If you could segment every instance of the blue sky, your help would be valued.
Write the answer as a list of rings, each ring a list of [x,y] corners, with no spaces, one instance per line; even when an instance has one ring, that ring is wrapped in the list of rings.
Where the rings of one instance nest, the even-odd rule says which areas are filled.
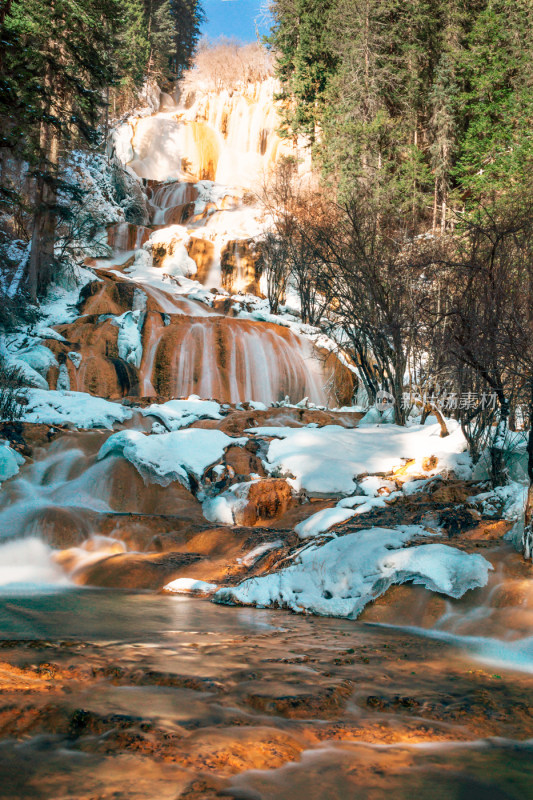
[[[256,40],[256,25],[261,35],[268,32],[268,24],[265,24],[265,0],[201,0],[208,20],[202,29],[204,34],[213,39],[221,36],[233,37],[247,42]]]

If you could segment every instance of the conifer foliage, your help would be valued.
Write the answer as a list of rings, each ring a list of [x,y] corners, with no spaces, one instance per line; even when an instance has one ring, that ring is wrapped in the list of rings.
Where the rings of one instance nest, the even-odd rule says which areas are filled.
[[[147,78],[165,86],[177,78],[190,64],[198,39],[202,13],[198,0],[14,0],[0,0],[0,212],[2,216],[0,235],[31,241],[26,268],[26,285],[32,298],[42,295],[58,270],[56,247],[58,222],[68,218],[71,200],[80,192],[66,180],[64,168],[69,151],[77,147],[97,147],[104,142],[110,112],[122,113],[135,104],[138,91]]]
[[[277,56],[278,76],[283,84],[283,134],[307,137],[316,159],[344,197],[362,189],[365,194],[372,193],[375,201],[401,209],[414,230],[419,224],[443,231],[453,225],[455,212],[467,210],[520,182],[520,175],[531,166],[532,143],[531,134],[533,67],[533,41],[530,0],[392,0],[271,0],[275,25],[269,41]]]

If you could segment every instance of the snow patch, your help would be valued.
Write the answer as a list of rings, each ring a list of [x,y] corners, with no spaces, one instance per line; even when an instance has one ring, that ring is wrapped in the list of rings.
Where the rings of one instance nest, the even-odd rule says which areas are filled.
[[[188,489],[192,489],[190,476],[194,477],[197,481],[201,481],[206,470],[221,459],[227,446],[246,443],[246,439],[233,439],[218,430],[189,429],[154,435],[146,435],[137,431],[122,431],[109,437],[100,450],[97,458],[101,459],[111,453],[121,455],[134,465],[145,481],[167,486],[176,480]]]
[[[154,416],[165,426],[168,431],[174,431],[188,426],[197,420],[204,419],[222,419],[221,408],[220,404],[214,401],[202,400],[196,395],[192,395],[186,400],[171,400],[161,404],[153,404],[141,410],[143,416]]]
[[[309,426],[302,428],[282,428],[260,427],[248,430],[260,437],[271,437],[275,440],[269,444],[266,466],[271,473],[292,475],[291,483],[298,490],[302,488],[315,496],[353,495],[358,475],[379,473],[387,474],[400,467],[408,460],[414,459],[413,471],[420,473],[422,469],[422,460],[432,455],[438,457],[438,467],[433,473],[447,469],[456,469],[459,463],[465,467],[470,460],[468,454],[462,452],[467,444],[458,425],[447,438],[441,439],[439,426],[419,426],[407,428],[391,424],[385,427],[368,425],[362,428],[348,429],[333,425],[316,428]]]
[[[86,393],[70,391],[47,391],[40,389],[27,389],[22,392],[28,403],[23,408],[22,418],[25,422],[42,423],[52,425],[68,425],[83,429],[101,427],[112,429],[114,423],[121,423],[131,418],[133,414],[132,410],[119,404]]]
[[[313,546],[301,552],[294,564],[276,573],[246,580],[238,586],[220,589],[214,596],[214,601],[220,603],[254,605],[259,607],[278,606],[297,612],[355,619],[368,603],[380,596],[393,584],[411,582],[422,585],[431,590],[458,598],[471,589],[486,585],[491,564],[479,554],[468,554],[445,545],[437,544],[404,547],[405,543],[414,536],[412,528],[371,528],[331,540],[321,548]]]
[[[24,462],[24,458],[19,453],[14,450],[5,442],[0,442],[0,485],[3,481],[7,480],[15,475],[19,472],[19,468]]]

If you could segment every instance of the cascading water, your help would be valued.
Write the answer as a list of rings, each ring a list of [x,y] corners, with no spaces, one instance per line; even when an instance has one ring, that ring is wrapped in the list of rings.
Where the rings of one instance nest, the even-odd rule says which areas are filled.
[[[244,294],[232,303],[229,292],[248,291],[256,261],[249,245],[265,226],[258,208],[246,202],[242,191],[208,182],[210,178],[245,187],[274,161],[282,146],[275,134],[271,84],[197,99],[189,108],[173,109],[120,126],[123,159],[144,180],[151,227],[119,223],[107,231],[114,256],[96,263],[98,279],[85,288],[77,320],[58,327],[50,346],[73,388],[116,399],[132,394],[120,409],[137,406],[111,430],[84,432],[44,427],[51,441],[33,448],[33,459],[3,485],[0,497],[0,622],[6,638],[21,638],[20,665],[14,705],[32,701],[13,722],[6,711],[9,741],[3,742],[9,797],[19,797],[19,772],[37,774],[36,796],[82,796],[72,779],[74,769],[90,796],[218,796],[222,792],[258,798],[367,796],[399,794],[390,770],[401,772],[407,798],[445,787],[439,797],[492,797],[486,752],[497,752],[509,771],[511,788],[530,755],[528,745],[504,739],[526,735],[525,679],[533,670],[531,573],[518,554],[500,545],[482,550],[495,567],[488,585],[453,601],[409,583],[364,610],[363,623],[289,615],[279,610],[235,610],[155,593],[178,575],[191,582],[236,583],[243,569],[276,569],[310,546],[299,541],[294,525],[317,510],[338,513],[334,500],[319,493],[275,519],[220,523],[204,515],[206,501],[238,499],[240,513],[250,512],[245,489],[264,489],[263,504],[282,505],[274,484],[291,494],[292,469],[269,471],[267,452],[273,426],[298,429],[310,441],[319,424],[343,431],[347,416],[304,407],[263,408],[286,397],[326,406],[331,375],[310,341],[287,327],[252,318]],[[151,402],[192,395],[245,405],[231,411],[211,402],[184,422],[184,435],[213,434],[224,440],[225,454],[204,462],[201,444],[180,452],[178,400],[152,407]],[[504,727],[497,703],[484,715],[477,709],[493,685],[503,689],[498,698],[517,717]],[[153,451],[143,473],[135,467],[136,445],[169,441],[168,450]],[[321,457],[304,449],[291,455],[291,465],[321,472]],[[176,470],[188,459],[184,481],[150,481],[150,469]],[[383,510],[391,526],[406,523],[399,503]],[[105,587],[155,590],[151,593],[109,593]],[[2,664],[2,689],[9,691],[9,664]],[[476,782],[463,772],[473,760],[477,763]],[[117,448],[105,451],[111,435],[122,437]],[[505,679],[484,669],[495,664]],[[337,532],[321,534],[335,543]]]
[[[269,403],[288,397],[295,403],[307,396],[314,404],[327,405],[332,398],[326,388],[332,377],[310,343],[285,328],[253,320],[225,317],[204,304],[180,296],[164,283],[166,273],[180,286],[184,276],[193,277],[196,262],[197,276],[208,290],[248,291],[259,285],[259,254],[251,244],[266,226],[260,207],[245,200],[243,190],[203,180],[195,184],[191,177],[225,179],[235,186],[246,176],[247,186],[266,172],[276,158],[280,143],[275,131],[276,114],[272,99],[273,86],[269,81],[236,94],[219,93],[206,104],[202,95],[190,108],[163,112],[122,125],[116,134],[116,151],[127,155],[128,167],[149,183],[146,190],[152,224],[157,231],[146,245],[144,226],[135,234],[130,225],[115,226],[109,240],[117,250],[137,250],[119,271],[149,296],[149,311],[160,310],[167,317],[152,319],[150,313],[144,319],[142,364],[137,382],[141,395],[186,396],[192,393],[226,402],[257,401]],[[75,387],[93,389],[77,382]],[[105,260],[99,266],[110,269]]]

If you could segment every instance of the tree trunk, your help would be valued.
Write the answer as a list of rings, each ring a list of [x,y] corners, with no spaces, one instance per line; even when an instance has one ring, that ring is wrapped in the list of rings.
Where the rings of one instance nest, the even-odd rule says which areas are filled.
[[[32,300],[43,294],[52,279],[54,270],[54,251],[56,228],[56,213],[57,193],[56,184],[59,150],[59,140],[57,132],[43,123],[44,130],[42,136],[46,157],[41,163],[40,173],[36,182],[36,192],[31,245],[28,263],[28,287]]]
[[[530,426],[527,449],[528,455],[528,472],[529,486],[525,509],[524,526],[524,531],[522,541],[523,554],[526,559],[533,559],[533,378],[531,384],[531,394],[529,408],[529,422]]]
[[[499,397],[500,407],[500,414],[491,447],[491,479],[494,486],[506,485],[508,478],[508,473],[504,457],[505,437],[507,430],[507,424],[510,412],[510,408],[509,401],[503,396]]]
[[[56,110],[54,106],[54,77],[49,63],[44,79],[44,91],[45,105],[40,127],[39,156],[40,156],[39,170],[36,181],[31,245],[27,268],[27,281],[28,289],[33,300],[42,295],[51,281],[54,269],[54,250],[56,229],[57,181],[59,158],[59,129],[45,118],[53,116]]]

